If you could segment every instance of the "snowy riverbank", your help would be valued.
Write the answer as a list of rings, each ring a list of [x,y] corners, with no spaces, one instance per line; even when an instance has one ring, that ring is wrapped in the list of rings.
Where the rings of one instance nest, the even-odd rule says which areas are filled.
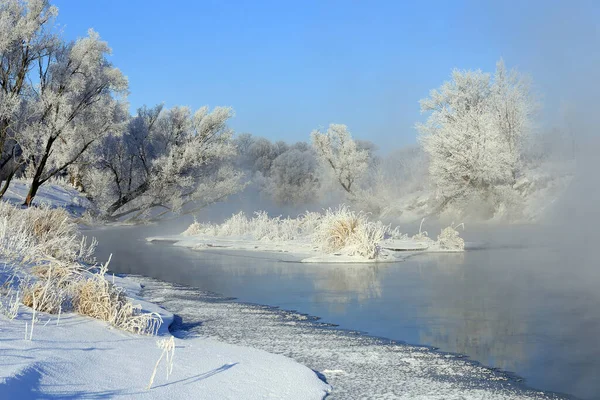
[[[241,303],[192,288],[141,277],[131,277],[144,285],[143,293],[145,297],[174,311],[182,320],[174,324],[173,331],[176,336],[189,337],[201,336],[215,338],[234,344],[252,347],[287,356],[323,374],[334,389],[326,399],[372,399],[473,400],[477,399],[504,400],[557,400],[566,397],[526,388],[508,374],[485,367],[459,355],[444,353],[425,347],[408,345],[384,339],[369,337],[356,332],[339,329],[306,315],[265,306]]]
[[[76,190],[56,185],[46,185],[36,198],[36,203],[47,205],[40,209],[22,209],[3,203],[0,212],[0,281],[0,399],[79,398],[183,398],[230,399],[323,399],[330,390],[330,386],[321,380],[314,371],[289,358],[261,350],[229,344],[218,339],[204,336],[186,339],[175,338],[168,332],[174,314],[138,296],[142,286],[128,278],[120,278],[88,270],[81,260],[86,250],[85,242],[80,243],[77,227],[62,209],[68,210],[72,216],[82,215],[86,208],[86,201]],[[163,320],[157,335],[141,335],[119,329],[115,326],[129,327],[126,322],[150,314],[154,320]],[[23,200],[26,186],[16,181],[5,199],[18,206]],[[91,290],[89,297],[84,299],[84,290],[89,283]],[[108,316],[106,312],[122,314],[118,319]],[[155,369],[157,374],[150,385]]]
[[[167,328],[173,318],[172,314],[150,303],[135,299],[145,310],[159,311],[164,321],[159,337],[136,335],[109,327],[106,323],[70,313],[59,316],[37,313],[32,339],[25,338],[26,329],[31,330],[32,310],[21,305],[17,316],[13,321],[0,314],[0,397],[10,399],[119,397],[154,398],[251,399],[281,398],[290,399],[322,399],[329,390],[329,386],[320,380],[313,371],[286,357],[251,348],[227,344],[217,339],[202,337],[175,340],[172,374],[166,379],[167,364],[164,357],[160,364],[152,387],[147,389],[154,367],[162,352],[156,341],[170,337]],[[130,290],[140,286],[122,279],[115,283],[127,285]]]

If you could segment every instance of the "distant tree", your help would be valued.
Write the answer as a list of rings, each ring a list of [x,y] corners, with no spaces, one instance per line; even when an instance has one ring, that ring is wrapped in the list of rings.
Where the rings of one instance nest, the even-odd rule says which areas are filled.
[[[503,61],[499,61],[494,79],[479,70],[475,71],[453,71],[451,81],[445,83],[437,90],[432,90],[429,98],[421,100],[421,111],[430,113],[426,123],[417,125],[422,146],[430,159],[429,170],[431,179],[442,199],[441,208],[451,202],[467,197],[473,193],[486,198],[497,192],[508,193],[514,183],[519,172],[522,144],[531,131],[531,117],[535,107],[527,82],[516,71],[506,72]]]
[[[89,30],[88,36],[71,43],[58,45],[40,60],[38,69],[33,77],[37,83],[24,99],[17,141],[23,152],[22,156],[32,174],[32,179],[25,203],[30,205],[40,186],[50,178],[64,171],[73,164],[98,140],[119,128],[126,116],[125,105],[114,96],[126,94],[127,80],[118,69],[112,66],[105,57],[111,52],[107,43],[101,40],[96,32]]]
[[[328,130],[323,133],[318,130],[311,132],[311,142],[318,158],[322,164],[331,169],[336,180],[348,194],[353,194],[353,184],[366,174],[369,162],[369,152],[366,150],[361,150],[351,136],[347,129],[346,125],[336,124],[330,124]]]
[[[310,203],[315,201],[317,197],[319,188],[318,171],[317,169],[318,165],[314,152],[310,149],[302,150],[297,148],[293,148],[278,156],[273,162],[267,182],[267,190],[272,196],[274,200],[280,204],[291,204],[296,205]]]
[[[48,1],[42,0],[2,0],[0,4],[0,179],[4,179],[4,184],[0,191],[0,198],[5,193],[12,178],[22,165],[21,151],[16,140],[16,126],[19,122],[22,101],[24,96],[29,95],[33,92],[37,79],[31,79],[35,68],[42,67],[40,63],[45,60],[59,42],[58,38],[51,32],[51,22],[57,14],[57,8],[49,5]]]
[[[208,108],[204,107],[193,113],[186,107],[176,107],[166,111],[159,106],[152,108],[141,108],[122,136],[113,135],[105,138],[102,145],[97,148],[97,162],[94,169],[89,169],[84,177],[84,185],[108,218],[115,219],[134,214],[132,218],[140,218],[153,209],[164,210],[152,218],[158,218],[171,212],[192,212],[208,204],[221,200],[243,188],[241,181],[242,174],[232,167],[232,159],[237,152],[232,139],[232,130],[226,125],[233,112],[230,108],[218,107],[209,112]]]
[[[257,137],[248,148],[247,154],[247,158],[250,164],[249,167],[253,172],[259,171],[264,177],[268,175],[273,161],[281,154],[287,150],[287,145],[283,142],[279,142],[273,143],[265,138]]]

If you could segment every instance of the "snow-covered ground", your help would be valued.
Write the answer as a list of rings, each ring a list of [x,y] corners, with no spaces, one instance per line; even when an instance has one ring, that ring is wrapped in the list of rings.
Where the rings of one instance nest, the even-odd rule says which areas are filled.
[[[47,205],[51,207],[64,208],[70,213],[75,216],[80,216],[87,210],[93,207],[92,203],[80,192],[66,183],[62,184],[45,184],[41,186],[34,200],[34,205]],[[14,179],[11,183],[2,200],[17,205],[23,204],[28,192],[30,182],[28,180]]]
[[[155,236],[146,238],[150,242],[169,242],[176,246],[198,250],[209,250],[222,249],[236,251],[243,251],[267,253],[284,253],[287,260],[310,263],[354,263],[395,262],[402,261],[413,253],[427,250],[427,244],[419,241],[396,241],[394,245],[395,251],[383,249],[375,260],[355,255],[349,255],[338,252],[330,254],[325,254],[308,239],[303,239],[286,242],[258,240],[253,240],[246,237],[213,237],[205,235],[186,236],[182,235],[168,235],[164,236]]]
[[[175,339],[172,374],[167,378],[167,363],[164,357],[159,365],[152,387],[147,389],[152,373],[162,351],[157,345],[157,340],[171,337],[166,328],[172,320],[172,315],[164,310],[138,299],[147,310],[160,311],[165,322],[160,337],[136,335],[111,328],[105,323],[71,313],[60,316],[38,313],[31,340],[27,337],[26,328],[30,333],[32,316],[31,309],[21,306],[18,316],[12,320],[0,314],[0,398],[20,400],[47,398],[168,398],[189,399],[193,398],[212,399],[322,399],[330,389],[313,371],[286,357],[251,348],[228,344],[218,339],[205,337]],[[135,284],[121,280],[117,284],[134,288]]]

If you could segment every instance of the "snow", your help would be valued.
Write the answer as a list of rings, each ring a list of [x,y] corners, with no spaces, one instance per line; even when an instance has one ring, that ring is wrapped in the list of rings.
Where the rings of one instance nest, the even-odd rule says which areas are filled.
[[[321,372],[334,389],[326,399],[388,399],[469,400],[482,399],[497,400],[562,399],[563,397],[526,388],[507,374],[484,367],[460,355],[439,352],[427,347],[414,346],[363,335],[358,332],[342,330],[303,314],[259,305],[243,304],[206,292],[141,277],[131,277],[143,283],[143,296],[172,310],[183,319],[175,324],[172,329],[175,336],[186,337],[202,336],[214,338],[231,343],[265,350],[290,357],[314,370]]]
[[[384,252],[376,259],[368,259],[364,257],[347,255],[341,253],[327,254],[322,253],[309,240],[279,241],[271,241],[253,240],[238,236],[224,238],[204,235],[186,236],[182,235],[150,236],[146,240],[150,242],[167,242],[177,246],[201,251],[205,250],[222,249],[233,251],[243,251],[265,253],[284,253],[290,261],[310,263],[369,263],[396,262],[404,260],[409,254],[392,251]]]
[[[146,389],[155,364],[163,351],[157,347],[157,337],[136,335],[110,328],[105,323],[73,314],[54,315],[39,313],[31,341],[25,339],[25,328],[31,326],[31,310],[21,305],[19,314],[13,321],[0,314],[0,397],[8,399],[131,397],[146,399],[162,398],[253,399],[282,398],[289,399],[322,399],[330,389],[313,371],[284,356],[271,354],[265,351],[228,344],[216,339],[205,337],[175,340],[174,363],[172,373],[167,381],[165,374],[166,364],[162,361],[151,389]],[[165,323],[161,332],[163,338],[170,337],[167,327],[173,318],[171,314],[151,303],[145,302],[133,295],[146,311],[160,311]],[[133,290],[141,287],[131,280],[115,277],[115,283]]]
[[[84,195],[74,188],[64,182],[60,184],[44,184],[39,188],[38,193],[34,199],[34,204],[39,205],[43,204],[55,208],[64,208],[75,216],[80,216],[87,210],[94,207],[90,201],[84,197]],[[3,197],[3,200],[11,203],[17,205],[23,204],[28,192],[31,183],[29,180],[15,179],[11,183],[7,191]]]
[[[377,258],[370,259],[356,255],[349,255],[341,253],[325,254],[308,239],[303,239],[288,241],[253,240],[243,236],[217,237],[199,234],[194,236],[176,235],[154,236],[145,239],[150,242],[167,242],[176,246],[201,251],[216,249],[223,249],[231,251],[243,251],[263,253],[283,253],[292,261],[308,263],[382,263],[399,262],[418,252],[454,252],[463,250],[454,250],[442,249],[433,240],[399,239],[391,239],[382,241],[380,245],[381,249]]]

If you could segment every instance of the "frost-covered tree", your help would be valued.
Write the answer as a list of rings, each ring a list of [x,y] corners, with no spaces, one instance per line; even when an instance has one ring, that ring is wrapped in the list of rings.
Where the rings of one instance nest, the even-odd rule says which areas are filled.
[[[244,160],[245,167],[253,172],[259,172],[264,176],[268,175],[274,160],[280,155],[288,149],[288,147],[284,142],[280,141],[273,143],[265,138],[259,137],[253,139],[242,156]]]
[[[328,168],[330,168],[336,180],[348,194],[353,194],[353,186],[367,171],[370,156],[369,151],[360,149],[357,144],[352,138],[346,126],[341,124],[331,124],[325,133],[316,130],[311,133],[311,142],[319,160]]]
[[[154,219],[172,212],[191,212],[198,208],[220,200],[242,189],[241,173],[232,167],[231,162],[237,151],[232,140],[232,130],[226,125],[233,112],[230,108],[218,107],[210,111],[206,106],[193,113],[186,107],[177,107],[167,110],[158,106],[153,108],[141,108],[136,117],[132,118],[123,136],[112,135],[107,137],[97,149],[95,168],[88,169],[84,177],[84,186],[109,219],[116,219],[135,213],[132,218],[138,218],[154,209],[161,209],[160,214],[154,214]],[[192,207],[184,210],[188,204]]]
[[[31,72],[58,44],[58,38],[51,31],[51,22],[57,14],[57,9],[49,4],[47,0],[2,0],[0,4],[0,177],[6,181],[0,192],[0,197],[4,194],[13,176],[21,166],[21,151],[18,146],[16,139],[18,119],[23,96],[31,92],[32,86]]]
[[[532,120],[533,116],[538,109],[538,105],[532,94],[529,80],[515,70],[507,70],[504,62],[501,58],[497,63],[493,82],[491,88],[491,102],[496,121],[496,127],[508,145],[511,156],[515,158],[512,174],[515,179],[518,173],[527,141],[533,131]]]
[[[318,165],[314,152],[309,148],[292,148],[277,157],[272,164],[267,182],[266,188],[276,202],[280,204],[291,204],[296,205],[314,202],[317,198],[319,186],[318,173],[317,169]]]
[[[23,100],[17,141],[22,150],[22,157],[28,164],[32,180],[25,204],[30,205],[40,186],[50,178],[64,171],[73,164],[98,140],[119,128],[126,115],[125,106],[117,97],[125,94],[127,87],[127,80],[117,68],[113,67],[106,57],[111,52],[106,42],[102,41],[97,33],[90,29],[88,36],[71,43],[62,43],[49,51],[47,55],[40,59],[34,77],[37,82]]]
[[[421,101],[421,111],[430,114],[426,122],[417,126],[423,148],[430,158],[429,170],[431,179],[441,200],[441,207],[473,195],[486,199],[496,194],[508,195],[519,172],[522,144],[531,131],[531,118],[534,106],[527,82],[516,71],[506,72],[503,61],[499,61],[494,79],[489,74],[479,71],[453,71],[452,80],[443,84],[439,89],[431,91],[430,97]]]

